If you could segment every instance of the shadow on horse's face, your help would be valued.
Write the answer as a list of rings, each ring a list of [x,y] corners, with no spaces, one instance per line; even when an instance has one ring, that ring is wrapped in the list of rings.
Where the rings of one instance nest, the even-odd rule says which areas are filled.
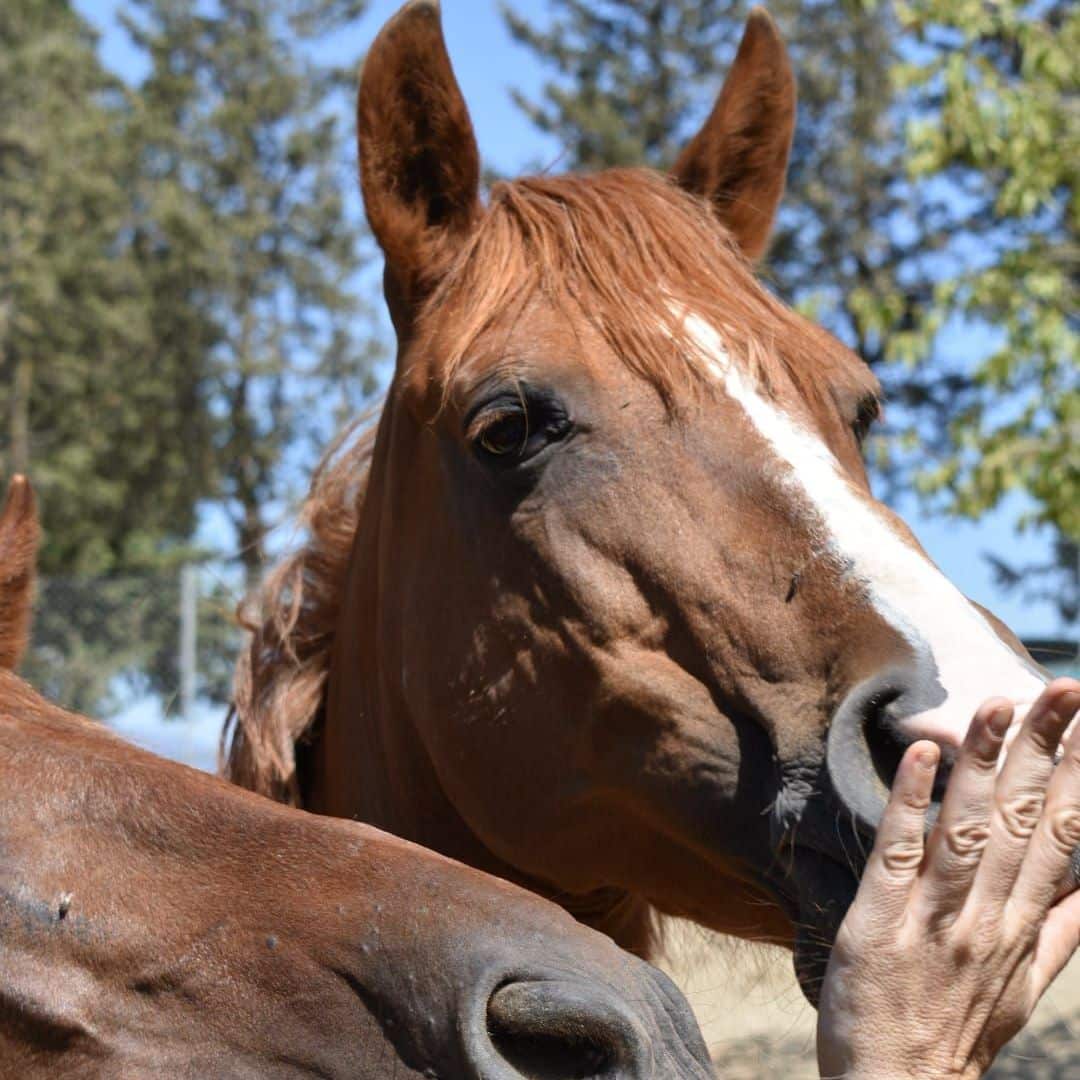
[[[1011,635],[964,599],[935,568],[905,526],[870,494],[858,443],[877,410],[877,383],[856,356],[778,302],[754,280],[747,259],[761,253],[782,185],[794,114],[794,89],[784,49],[765,15],[753,15],[715,111],[667,178],[634,170],[496,185],[487,208],[479,205],[477,149],[431,5],[417,3],[389,23],[369,54],[360,91],[360,154],[367,215],[387,257],[387,295],[399,336],[398,368],[381,421],[355,554],[379,580],[364,593],[380,669],[362,676],[410,720],[442,791],[484,847],[523,875],[569,897],[614,887],[728,932],[802,941],[799,964],[810,992],[823,958],[811,946],[830,937],[846,906],[902,747],[918,736],[956,747],[978,702],[993,693],[1031,701],[1042,680]],[[340,689],[351,673],[332,672],[328,725],[342,722]]]
[[[396,608],[384,655],[402,672],[402,695],[450,800],[489,849],[525,873],[579,895],[612,884],[644,895],[657,907],[745,936],[790,938],[789,920],[801,926],[808,950],[836,924],[850,898],[893,769],[908,740],[923,735],[959,739],[976,702],[1003,683],[1022,697],[1034,693],[1039,678],[935,570],[906,529],[870,495],[858,447],[867,414],[877,410],[874,384],[864,366],[833,345],[829,381],[813,402],[778,368],[764,391],[699,320],[687,319],[686,363],[701,366],[694,379],[673,389],[670,403],[621,359],[583,311],[576,320],[538,294],[476,336],[463,364],[442,384],[430,359],[445,355],[438,332],[417,342],[388,413],[397,433],[388,462],[396,568],[388,571]],[[952,644],[941,628],[960,637],[978,676],[950,693],[943,674],[967,675],[952,656],[939,663],[933,648]],[[803,954],[808,989],[822,972]]]
[[[281,806],[130,746],[99,726],[50,705],[8,670],[0,671],[0,1071],[6,1076],[307,1076],[367,1078],[434,1076],[514,1080],[526,1077],[674,1077],[702,1080],[713,1073],[689,1008],[667,978],[534,895],[362,824],[315,816]],[[25,637],[37,535],[32,496],[20,480],[0,517],[0,643]]]

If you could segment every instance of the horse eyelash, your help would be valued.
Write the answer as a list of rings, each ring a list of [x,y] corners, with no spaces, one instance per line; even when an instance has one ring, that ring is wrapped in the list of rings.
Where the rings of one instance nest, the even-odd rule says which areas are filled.
[[[857,440],[861,443],[875,422],[882,417],[882,405],[878,395],[868,395],[859,401],[856,410],[856,415],[852,427]]]

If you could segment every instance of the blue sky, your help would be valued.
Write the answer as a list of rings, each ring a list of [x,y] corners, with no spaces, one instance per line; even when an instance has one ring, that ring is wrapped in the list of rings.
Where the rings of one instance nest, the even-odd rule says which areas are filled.
[[[495,0],[443,0],[443,18],[449,49],[469,106],[486,162],[507,173],[557,158],[559,145],[535,132],[511,102],[507,88],[515,86],[534,96],[544,82],[544,73],[529,53],[515,45],[505,32]],[[1018,563],[1040,560],[1047,550],[1046,538],[1036,533],[1017,535],[1013,524],[1025,507],[1018,497],[977,523],[924,516],[912,502],[899,508],[935,561],[963,592],[994,610],[1022,636],[1050,635],[1062,629],[1050,605],[1030,605],[997,589],[983,553],[990,552]],[[102,54],[107,64],[126,79],[137,79],[141,71],[140,61],[116,23],[117,0],[75,0],[75,5],[102,33]],[[383,22],[399,7],[399,0],[375,0],[353,30],[334,36],[334,60],[361,55]],[[539,0],[516,0],[514,10],[536,21],[543,22],[547,5]]]

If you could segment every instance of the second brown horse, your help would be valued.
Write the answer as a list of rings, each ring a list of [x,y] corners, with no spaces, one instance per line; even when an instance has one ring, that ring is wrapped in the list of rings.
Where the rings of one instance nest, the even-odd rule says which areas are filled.
[[[387,1078],[520,1080],[524,1077],[674,1077],[699,1080],[711,1075],[706,1053],[687,1006],[665,978],[536,897],[366,826],[291,810],[130,746],[100,726],[51,705],[7,669],[0,672],[0,1076],[14,1080],[71,1077]],[[24,482],[15,483],[0,523],[0,655],[6,668],[23,650],[36,533],[31,493]]]

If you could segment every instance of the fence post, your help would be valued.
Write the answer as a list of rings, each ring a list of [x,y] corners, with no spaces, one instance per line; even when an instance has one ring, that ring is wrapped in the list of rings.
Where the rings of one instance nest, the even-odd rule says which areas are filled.
[[[180,630],[178,664],[179,670],[179,681],[180,715],[185,722],[193,722],[196,687],[197,661],[197,621],[198,571],[195,565],[185,564],[180,571]]]

